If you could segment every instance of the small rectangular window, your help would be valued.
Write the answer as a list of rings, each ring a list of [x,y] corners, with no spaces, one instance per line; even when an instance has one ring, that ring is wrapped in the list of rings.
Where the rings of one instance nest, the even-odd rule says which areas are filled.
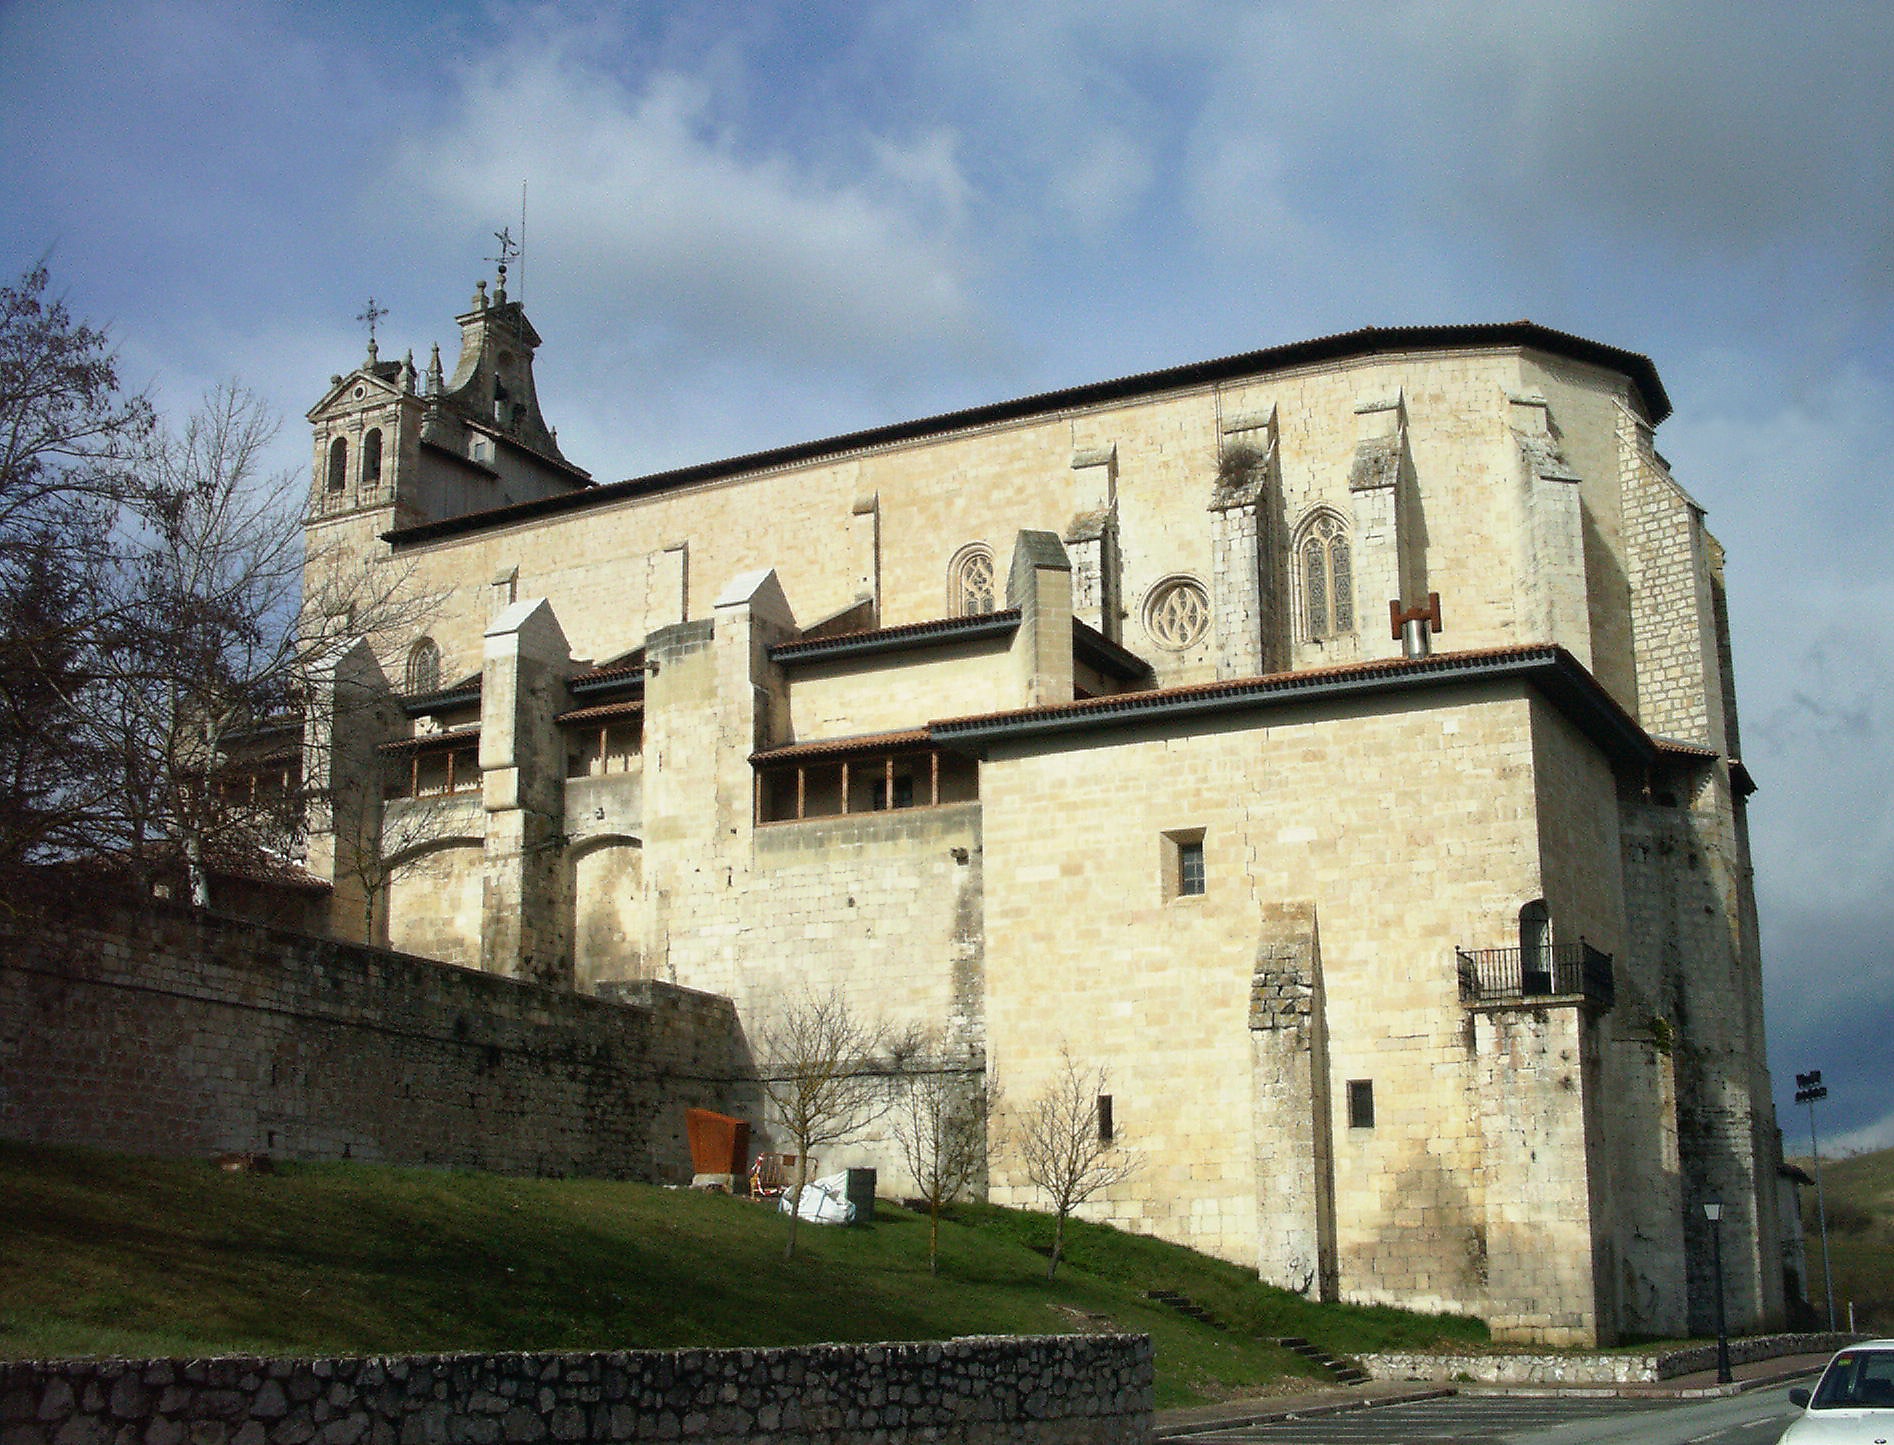
[[[1347,1083],[1349,1128],[1372,1129],[1375,1123],[1374,1112],[1373,1084],[1371,1080],[1352,1080]]]
[[[1098,1137],[1101,1142],[1108,1143],[1112,1142],[1114,1137],[1113,1100],[1111,1095],[1098,1095],[1097,1100],[1097,1119]]]
[[[1177,890],[1179,896],[1202,896],[1206,890],[1206,882],[1203,841],[1199,840],[1178,843],[1178,867]]]
[[[1161,834],[1161,886],[1164,899],[1168,901],[1189,897],[1200,897],[1206,893],[1207,879],[1204,842],[1205,831],[1202,827],[1176,830],[1168,830]]]

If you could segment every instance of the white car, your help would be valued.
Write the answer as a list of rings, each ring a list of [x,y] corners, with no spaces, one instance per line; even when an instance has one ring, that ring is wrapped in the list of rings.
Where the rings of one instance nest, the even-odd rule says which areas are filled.
[[[1894,1339],[1883,1339],[1852,1346],[1837,1353],[1824,1369],[1812,1393],[1800,1388],[1789,1391],[1791,1403],[1804,1407],[1804,1413],[1780,1438],[1781,1445],[1887,1445],[1894,1440]]]

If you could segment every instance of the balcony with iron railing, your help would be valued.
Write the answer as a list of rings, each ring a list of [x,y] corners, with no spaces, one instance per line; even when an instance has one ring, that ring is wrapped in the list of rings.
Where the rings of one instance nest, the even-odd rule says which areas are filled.
[[[1579,1002],[1599,1011],[1609,1010],[1615,1002],[1615,981],[1612,956],[1597,950],[1581,939],[1578,943],[1478,950],[1456,949],[1461,1001],[1468,1006],[1537,1005],[1560,1002]]]

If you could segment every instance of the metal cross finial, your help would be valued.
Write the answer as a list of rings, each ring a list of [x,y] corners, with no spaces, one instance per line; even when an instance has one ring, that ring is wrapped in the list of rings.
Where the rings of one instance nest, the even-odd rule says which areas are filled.
[[[379,307],[371,295],[364,311],[355,318],[358,322],[366,322],[369,328],[369,344],[374,345],[376,327],[379,320],[389,314],[387,308]]]
[[[508,227],[492,234],[498,243],[498,255],[487,259],[497,265],[500,284],[504,285],[508,265],[518,253],[519,247],[512,237]]]

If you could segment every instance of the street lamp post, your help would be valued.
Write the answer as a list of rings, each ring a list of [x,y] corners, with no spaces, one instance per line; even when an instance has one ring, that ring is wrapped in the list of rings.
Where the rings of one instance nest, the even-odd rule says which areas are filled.
[[[1715,1318],[1717,1337],[1717,1384],[1732,1383],[1732,1375],[1725,1315],[1723,1274],[1720,1241],[1720,1223],[1724,1209],[1721,1202],[1714,1201],[1703,1204],[1704,1213],[1712,1228],[1715,1299]]]
[[[1822,1180],[1816,1129],[1814,1104],[1828,1096],[1820,1070],[1796,1074],[1797,1089],[1795,1102],[1808,1105],[1811,1136],[1811,1154],[1817,1190],[1818,1212],[1823,1255],[1828,1328],[1831,1333],[1835,1331],[1836,1319]]]

